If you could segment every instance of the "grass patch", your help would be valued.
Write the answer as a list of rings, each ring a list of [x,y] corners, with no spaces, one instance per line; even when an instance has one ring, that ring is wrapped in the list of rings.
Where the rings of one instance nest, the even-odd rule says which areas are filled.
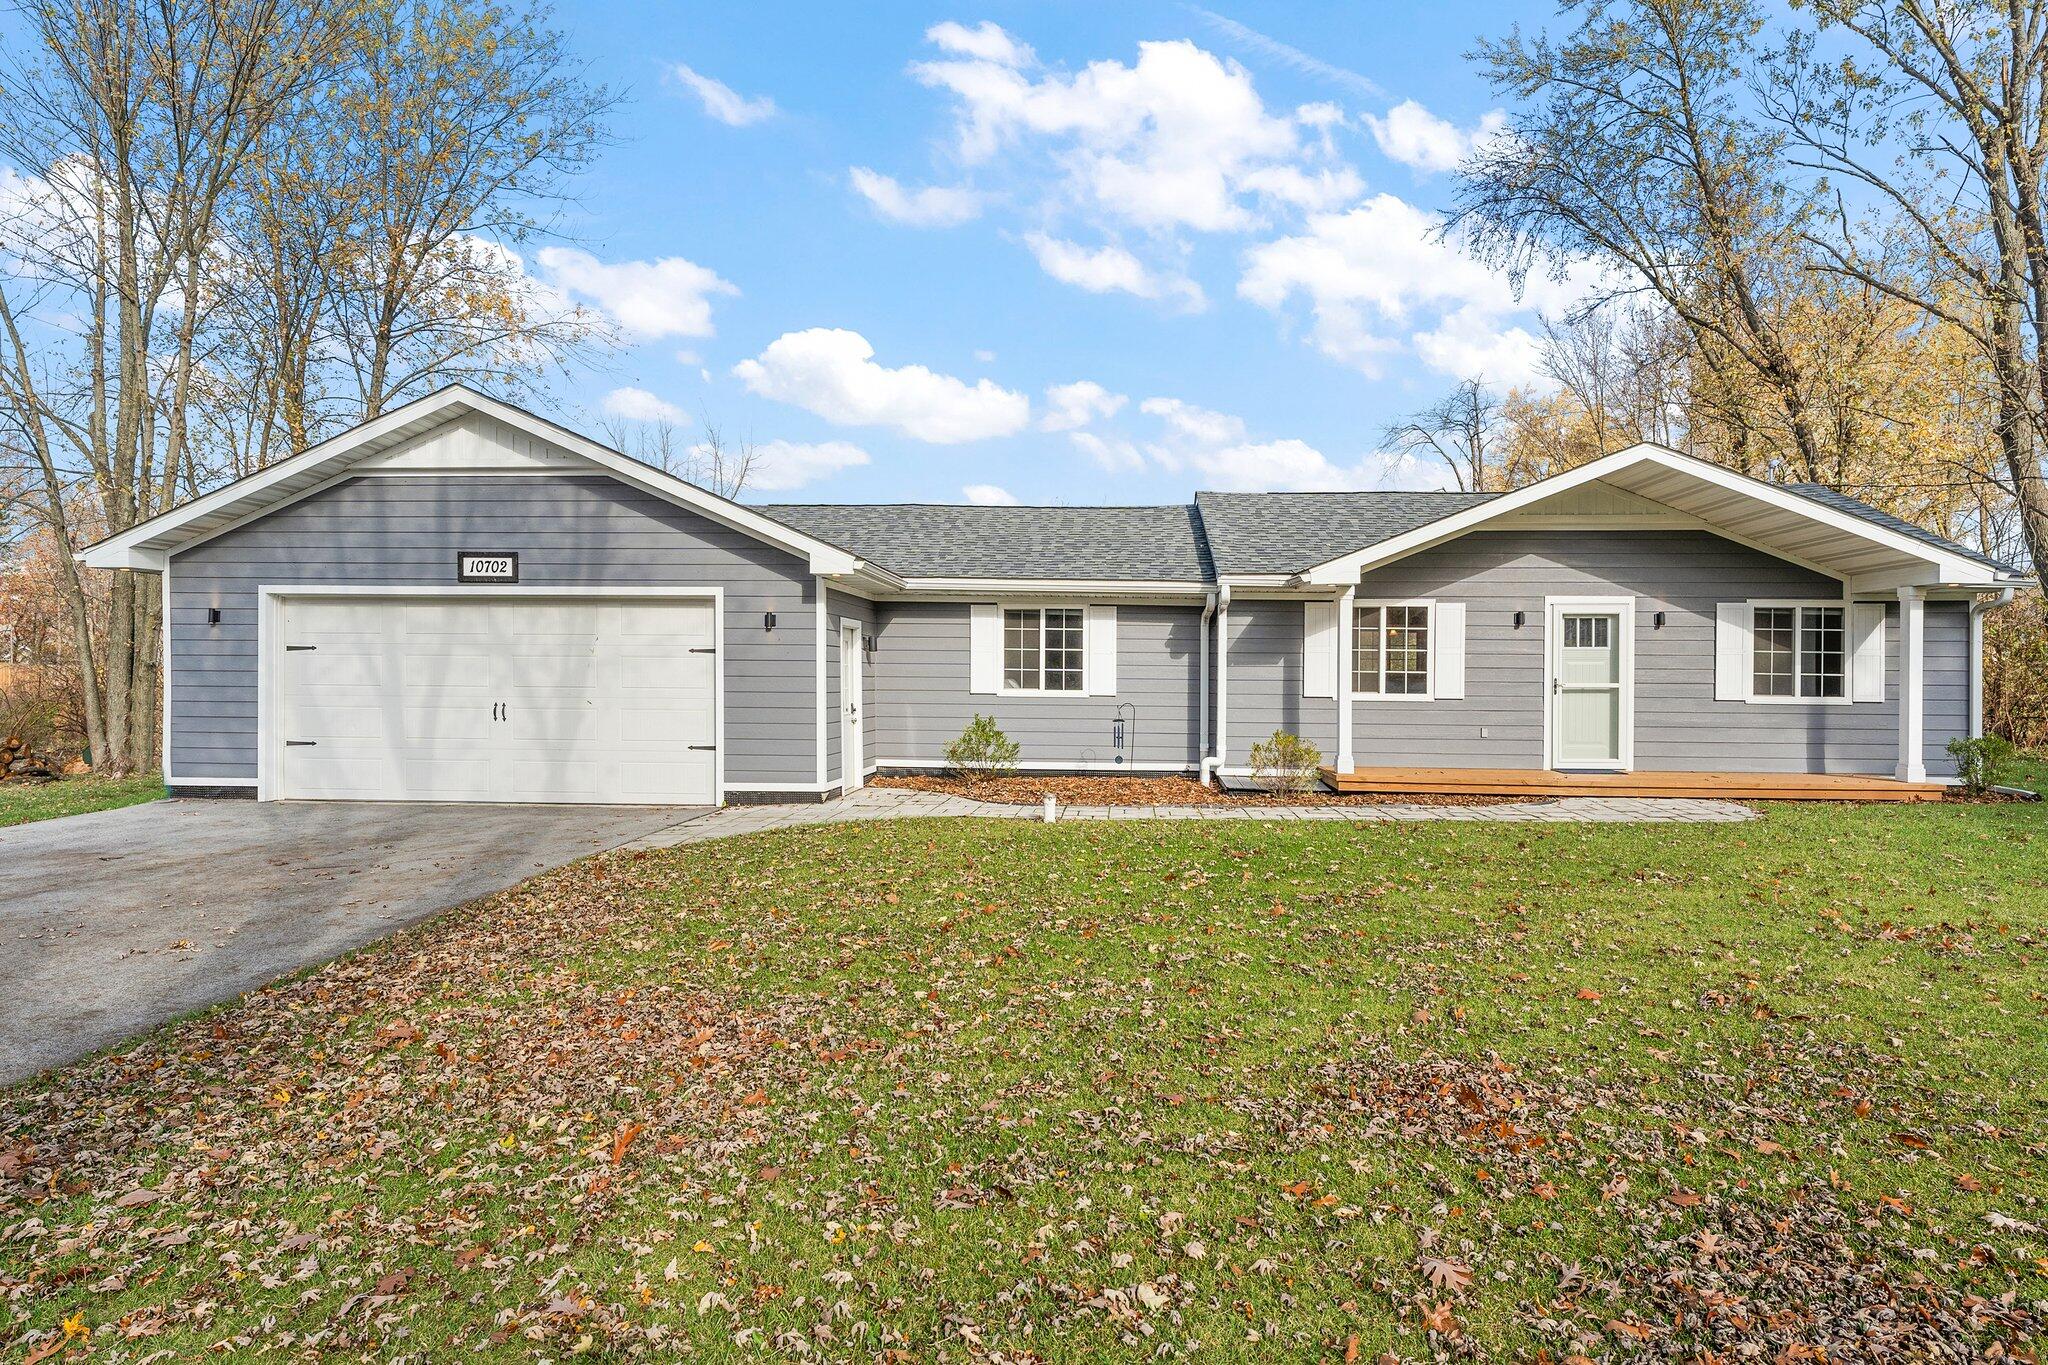
[[[0,785],[0,827],[129,806],[162,798],[165,790],[160,775],[146,774],[124,778],[76,777],[41,782],[11,781]]]
[[[2038,805],[1779,806],[1743,827],[883,822],[794,831],[573,865],[336,964],[0,1096],[0,1347],[72,1344],[113,1356],[239,1350],[394,1358],[799,1354],[831,1359],[1478,1358],[1883,1359],[2039,1350],[2048,1282],[2048,829]]]

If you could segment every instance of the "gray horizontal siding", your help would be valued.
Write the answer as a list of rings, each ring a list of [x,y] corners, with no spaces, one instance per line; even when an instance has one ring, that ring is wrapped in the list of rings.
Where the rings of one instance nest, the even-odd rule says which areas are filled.
[[[1474,533],[1364,576],[1362,598],[1435,598],[1466,603],[1466,697],[1460,701],[1354,701],[1354,755],[1361,766],[1541,767],[1544,693],[1543,627],[1546,596],[1635,595],[1635,762],[1643,770],[1892,773],[1897,763],[1897,608],[1889,608],[1887,700],[1850,705],[1757,705],[1714,700],[1715,610],[1719,602],[1752,598],[1833,598],[1841,592],[1836,581],[1707,533]],[[1239,600],[1231,605],[1230,763],[1245,763],[1250,745],[1278,728],[1300,734],[1333,756],[1336,742],[1335,702],[1300,697],[1301,603]],[[1944,745],[1967,730],[1967,608],[1958,602],[1929,604],[1926,621],[1926,760],[1930,773],[1953,773]]]
[[[180,784],[254,778],[257,774],[257,588],[263,584],[452,586],[458,550],[519,551],[522,587],[718,586],[724,593],[725,766],[727,787],[744,790],[749,782],[811,782],[816,779],[815,580],[802,560],[685,509],[602,476],[450,476],[423,474],[350,480],[174,557],[170,574],[171,766]],[[764,612],[777,612],[776,629],[765,630]],[[223,613],[218,626],[206,622],[209,607]]]
[[[876,683],[871,719],[878,758],[934,765],[943,763],[943,750],[977,714],[992,715],[1019,747],[1024,762],[1069,764],[1113,762],[1112,726],[1121,708],[1128,723],[1127,761],[1192,768],[1198,764],[1200,608],[1120,605],[1118,612],[1118,691],[1114,697],[1014,697],[969,692],[969,603],[884,603],[878,621],[878,646],[871,660]]]

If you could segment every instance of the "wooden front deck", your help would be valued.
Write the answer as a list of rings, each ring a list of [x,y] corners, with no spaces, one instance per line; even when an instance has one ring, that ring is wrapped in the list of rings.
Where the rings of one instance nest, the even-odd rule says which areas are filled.
[[[1341,793],[1538,796],[1704,797],[1743,800],[1857,801],[1921,802],[1942,800],[1948,788],[1938,783],[1908,783],[1880,776],[1695,772],[1568,773],[1542,770],[1505,769],[1358,767],[1345,774],[1324,766],[1324,781]]]

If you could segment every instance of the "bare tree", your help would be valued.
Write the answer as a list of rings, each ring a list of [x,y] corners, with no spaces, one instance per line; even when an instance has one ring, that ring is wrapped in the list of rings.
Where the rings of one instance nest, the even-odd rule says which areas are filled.
[[[2036,566],[2048,566],[2048,487],[2041,454],[2048,445],[2048,0],[1964,0],[1928,6],[1923,0],[1806,0],[1824,30],[1860,41],[1864,49],[1847,59],[1812,34],[1792,34],[1764,89],[1769,110],[1792,135],[1801,163],[1876,201],[1875,231],[1861,231],[1845,207],[1835,217],[1837,232],[1810,237],[1836,269],[1866,288],[1903,301],[1972,338],[1995,374],[1999,448],[2025,542]],[[1906,274],[1884,268],[1881,247],[1895,234],[1909,238],[1925,268]]]
[[[1503,432],[1501,402],[1480,378],[1464,379],[1438,401],[1382,431],[1381,443],[1406,455],[1434,458],[1447,467],[1460,491],[1499,492],[1506,486],[1504,472],[1494,469]]]
[[[721,426],[708,420],[703,421],[704,435],[689,451],[689,459],[683,477],[726,499],[738,499],[756,471],[760,448],[749,434],[729,439]]]
[[[1786,460],[1801,478],[1823,479],[1827,472],[1826,438],[1812,411],[1810,376],[1782,334],[1784,300],[1797,293],[1803,264],[1803,229],[1812,211],[1809,191],[1778,174],[1783,138],[1751,115],[1746,69],[1762,19],[1755,0],[1606,0],[1575,6],[1579,25],[1562,39],[1517,34],[1480,44],[1475,54],[1497,89],[1521,100],[1504,135],[1483,141],[1461,170],[1457,204],[1446,229],[1466,232],[1482,257],[1516,271],[1596,266],[1608,279],[1599,297],[1649,294],[1694,336],[1699,354],[1752,374],[1782,412]]]
[[[334,100],[332,132],[354,170],[340,242],[332,253],[308,252],[323,261],[332,323],[326,335],[352,374],[364,417],[447,381],[466,378],[508,388],[554,365],[602,331],[602,320],[530,280],[519,246],[546,234],[567,179],[588,166],[602,145],[612,93],[581,81],[559,34],[545,27],[541,11],[512,12],[489,0],[393,0],[360,23],[353,70]]]

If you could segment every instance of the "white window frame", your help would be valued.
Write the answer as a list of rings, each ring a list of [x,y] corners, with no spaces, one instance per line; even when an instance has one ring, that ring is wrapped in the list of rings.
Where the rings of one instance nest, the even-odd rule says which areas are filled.
[[[1439,651],[1438,611],[1436,599],[1379,599],[1357,598],[1353,603],[1354,614],[1351,621],[1342,623],[1344,637],[1349,640],[1350,648],[1343,660],[1340,680],[1349,690],[1349,700],[1356,702],[1426,702],[1435,700]],[[1393,607],[1422,607],[1425,611],[1426,649],[1425,688],[1422,692],[1393,694],[1385,691],[1386,669],[1386,651],[1383,638],[1379,651],[1379,679],[1382,689],[1377,692],[1362,692],[1355,688],[1355,659],[1363,636],[1356,626],[1356,611],[1378,607],[1382,612],[1380,629],[1383,635],[1385,628],[1385,609]]]
[[[1855,685],[1855,651],[1853,603],[1840,599],[1747,599],[1744,604],[1747,615],[1744,625],[1746,644],[1744,663],[1744,692],[1746,703],[1762,705],[1842,706],[1853,704]],[[1832,609],[1841,611],[1843,622],[1843,694],[1836,697],[1801,696],[1803,623],[1799,609]],[[1785,696],[1760,694],[1756,691],[1755,676],[1758,636],[1754,620],[1757,609],[1795,608],[1793,635],[1793,695]]]
[[[1000,683],[997,695],[1026,698],[1083,698],[1089,696],[1087,663],[1091,614],[1087,604],[1075,602],[1043,602],[1015,603],[998,603],[1000,636],[998,664]],[[1067,690],[1046,689],[1043,685],[1045,669],[1044,626],[1043,615],[1048,610],[1074,611],[1080,615],[1081,626],[1079,686]],[[1036,612],[1039,617],[1039,672],[1040,686],[1032,688],[1014,687],[1009,683],[1007,661],[1007,616],[1012,612]]]

